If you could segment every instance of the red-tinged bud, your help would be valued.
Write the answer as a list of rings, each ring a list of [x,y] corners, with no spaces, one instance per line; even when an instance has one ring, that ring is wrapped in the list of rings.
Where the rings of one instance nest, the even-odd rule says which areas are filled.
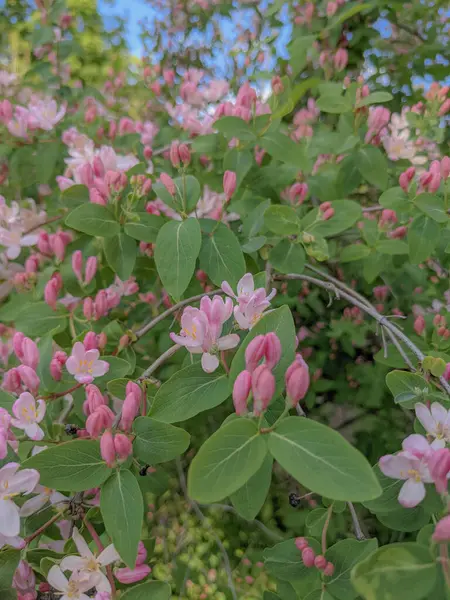
[[[428,465],[430,473],[436,487],[436,491],[440,494],[446,493],[448,486],[448,475],[450,472],[450,450],[447,448],[442,448],[433,452],[428,460]]]
[[[63,367],[59,361],[53,358],[50,362],[50,373],[52,377],[55,381],[60,381],[62,377]]]
[[[100,178],[102,178],[105,174],[105,168],[103,162],[100,157],[97,156],[93,158],[92,166],[95,177]]]
[[[282,351],[281,344],[280,340],[276,334],[270,331],[265,337],[265,347],[264,351],[265,357],[265,363],[268,369],[272,370],[278,363],[281,358]]]
[[[84,346],[86,350],[98,349],[98,342],[97,335],[94,331],[89,331],[86,335],[83,341]]]
[[[23,355],[21,359],[22,363],[27,366],[34,370],[36,369],[39,363],[39,359],[40,357],[38,348],[35,342],[29,338],[25,337],[22,344],[22,349]]]
[[[56,310],[56,306],[58,297],[59,288],[57,280],[51,278],[47,283],[44,289],[44,299],[47,304],[54,310]]]
[[[291,187],[289,191],[289,198],[292,204],[301,205],[304,201],[308,193],[308,185],[305,183],[294,183]]]
[[[280,76],[274,76],[271,81],[272,89],[274,95],[278,95],[282,94],[284,90],[284,86]]]
[[[115,451],[119,458],[123,460],[127,458],[132,454],[132,444],[129,438],[125,435],[119,432],[114,438],[114,445]]]
[[[92,203],[101,205],[106,206],[107,204],[107,199],[102,196],[98,189],[94,188],[90,188],[89,190],[89,194],[90,202]]]
[[[247,400],[251,390],[252,381],[252,377],[249,371],[243,370],[237,377],[234,384],[233,389],[233,401],[236,413],[237,415],[242,415],[247,413]]]
[[[94,309],[95,317],[97,320],[107,314],[108,310],[107,296],[105,290],[100,290],[97,294],[94,303]]]
[[[399,178],[399,184],[405,192],[408,192],[409,186],[415,175],[415,168],[413,167],[409,167],[406,171],[402,172]]]
[[[334,64],[335,68],[338,72],[343,70],[347,65],[348,63],[348,54],[347,50],[343,48],[339,48],[336,53],[334,57]]]
[[[109,468],[113,467],[115,462],[116,457],[116,453],[113,435],[110,430],[106,430],[102,435],[100,441],[100,445],[101,455],[103,459],[106,463]]]
[[[450,381],[450,363],[447,363],[446,366],[443,376],[447,381]]]
[[[130,339],[128,335],[126,334],[125,334],[120,338],[119,343],[119,349],[121,350],[126,347],[130,343]]]
[[[304,565],[308,568],[312,568],[314,565],[315,558],[315,554],[312,548],[308,547],[302,551],[302,558]]]
[[[291,402],[292,406],[295,406],[298,402],[304,398],[308,390],[310,383],[310,378],[308,366],[301,355],[297,353],[295,361],[288,367],[285,376],[286,393]]]
[[[407,233],[407,227],[405,226],[400,226],[388,234],[391,239],[401,239],[405,237]]]
[[[331,577],[334,573],[335,568],[333,563],[329,562],[328,562],[324,570],[323,571],[324,575],[328,577]]]
[[[258,366],[252,374],[252,389],[254,402],[253,407],[255,415],[260,415],[267,407],[272,399],[275,392],[275,379],[272,373],[264,363],[263,365]]]
[[[40,232],[38,238],[37,246],[38,246],[39,251],[43,254],[48,256],[52,253],[49,242],[49,237],[47,233],[45,232]]]
[[[89,256],[86,262],[85,275],[85,285],[87,285],[92,281],[96,274],[97,270],[97,258],[94,256]]]
[[[440,168],[441,176],[444,180],[445,179],[449,178],[450,174],[450,157],[446,156],[441,159]],[[450,103],[450,98],[449,101]]]
[[[86,395],[88,406],[88,414],[94,413],[99,407],[106,405],[106,401],[104,396],[101,393],[99,389],[96,385],[92,384],[88,384],[86,387]]]
[[[309,544],[305,537],[300,537],[295,539],[295,544],[298,550],[302,551],[303,550],[309,547]]]
[[[422,315],[418,315],[420,316],[417,316],[414,322],[414,329],[417,334],[418,335],[422,335],[425,330],[426,326],[426,323],[424,318]]]
[[[146,160],[150,160],[152,158],[153,152],[151,147],[149,146],[145,146],[144,149],[144,156]]]
[[[174,180],[167,174],[165,173],[161,173],[160,177],[160,181],[164,186],[167,190],[171,196],[175,196],[176,192],[176,188]]]
[[[184,166],[188,166],[190,164],[191,160],[191,153],[188,146],[185,144],[180,144],[178,149],[180,158]]]
[[[86,297],[83,303],[83,313],[85,318],[89,320],[93,319],[94,311],[94,303],[91,297]]]
[[[139,385],[132,381],[128,381],[126,385],[126,395],[127,397],[130,393],[131,394],[133,395],[138,406],[139,406],[140,400],[141,402],[142,391]]]
[[[324,570],[327,564],[327,562],[326,558],[322,555],[319,555],[315,557],[314,564],[315,567],[320,570]]]
[[[174,168],[179,168],[181,164],[181,160],[179,152],[179,142],[174,140],[171,144],[169,152],[169,154],[170,160]]]
[[[98,349],[100,349],[100,350],[104,349],[107,343],[107,337],[106,333],[102,332],[98,335]]]
[[[134,393],[128,394],[127,395],[122,407],[121,427],[126,431],[131,430],[132,423],[134,419],[137,415],[139,411],[140,399],[138,402]]]
[[[440,520],[436,525],[432,538],[434,542],[446,542],[450,540],[450,515],[447,516]]]
[[[23,384],[25,386],[32,392],[37,392],[40,384],[40,380],[37,374],[34,369],[25,365],[20,365],[17,369]]]
[[[441,106],[438,112],[438,116],[445,116],[450,110],[450,98],[449,98],[445,100]]]
[[[152,188],[152,180],[150,179],[146,179],[142,186],[142,195],[147,195],[151,192]]]
[[[116,569],[114,573],[115,578],[122,584],[130,584],[138,582],[144,579],[151,573],[151,568],[147,565],[143,564],[138,566],[134,569],[124,568]]]
[[[23,343],[25,338],[24,334],[20,332],[16,332],[13,337],[12,342],[14,352],[19,360],[22,361],[23,355]]]
[[[25,269],[26,273],[35,273],[38,271],[39,267],[39,259],[37,255],[31,255],[26,259],[25,264]]]
[[[324,202],[319,205],[319,211],[323,213],[332,207],[331,202],[327,201],[328,202]]]
[[[138,552],[136,562],[136,567],[145,563],[147,559],[147,551],[142,541],[140,541],[138,545]]]
[[[237,180],[236,173],[232,171],[227,170],[224,174],[223,179],[223,186],[224,192],[226,196],[227,201],[229,201],[234,193],[236,189]]]
[[[262,359],[264,357],[266,340],[264,335],[258,335],[249,343],[245,351],[246,370],[251,373],[255,370],[259,363]]]
[[[19,393],[21,389],[21,380],[20,375],[17,368],[12,368],[4,374],[3,381],[3,388],[8,391],[15,393]]]
[[[325,221],[330,219],[334,216],[335,212],[333,208],[328,208],[322,215],[322,219]]]
[[[78,250],[72,253],[72,269],[77,279],[81,284],[82,282],[82,272],[83,262],[82,251]]]

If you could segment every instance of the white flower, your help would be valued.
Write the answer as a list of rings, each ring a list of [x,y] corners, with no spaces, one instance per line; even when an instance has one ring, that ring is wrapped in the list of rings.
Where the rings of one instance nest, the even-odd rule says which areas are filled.
[[[48,502],[53,505],[70,500],[60,493],[56,491],[38,484],[34,490],[34,492],[38,494],[25,502],[20,509],[20,517],[26,517],[32,515],[46,505]]]
[[[29,494],[36,486],[39,480],[39,473],[33,469],[25,469],[18,472],[20,465],[17,463],[9,463],[0,469],[0,535],[7,537],[14,537],[18,536],[20,529],[20,511],[18,506],[13,502],[12,498],[22,493]]]
[[[431,409],[421,403],[416,404],[415,407],[416,416],[425,429],[427,433],[435,439],[435,440],[432,444],[433,449],[444,448],[446,444],[446,441],[450,441],[450,410],[446,410],[443,406],[436,402],[431,405]]]
[[[112,544],[107,547],[96,557],[90,550],[88,545],[75,526],[72,537],[80,556],[68,556],[63,559],[60,564],[61,569],[79,573],[80,577],[94,581],[95,588],[100,592],[111,592],[111,587],[107,577],[101,569],[116,561],[120,560],[120,557]]]
[[[60,567],[54,565],[48,573],[47,580],[50,585],[63,594],[60,596],[60,600],[90,600],[89,596],[84,593],[96,585],[91,579],[82,578],[81,579],[77,573],[72,574],[69,580],[67,580]]]
[[[42,440],[44,436],[44,432],[38,425],[44,418],[46,410],[46,403],[42,400],[38,400],[37,405],[33,396],[28,392],[23,392],[13,404],[12,411],[15,417],[11,422],[13,426],[24,431],[29,438],[36,441]]]
[[[37,103],[30,105],[30,112],[36,121],[40,129],[47,131],[51,131],[54,127],[64,116],[66,112],[66,106],[62,105],[58,112],[57,102],[52,99],[47,99],[36,102]]]
[[[14,228],[10,230],[0,227],[0,245],[7,247],[6,254],[7,258],[12,260],[17,258],[19,255],[22,247],[28,247],[36,244],[38,240],[38,234],[21,235],[24,234],[20,228]]]

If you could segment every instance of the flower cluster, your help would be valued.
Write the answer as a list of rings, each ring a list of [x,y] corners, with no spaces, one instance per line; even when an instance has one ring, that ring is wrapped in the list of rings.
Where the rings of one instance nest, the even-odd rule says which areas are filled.
[[[314,567],[323,573],[324,576],[330,577],[334,574],[335,567],[331,561],[327,561],[323,555],[316,555],[314,551],[309,544],[307,538],[300,537],[295,539],[295,546],[301,553],[303,563],[306,568],[310,568]]]

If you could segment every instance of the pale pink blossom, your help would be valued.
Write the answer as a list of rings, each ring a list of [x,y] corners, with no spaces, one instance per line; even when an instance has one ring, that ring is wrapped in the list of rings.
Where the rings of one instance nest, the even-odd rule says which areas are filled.
[[[45,506],[48,502],[51,505],[57,505],[63,502],[69,502],[69,498],[56,491],[38,484],[33,491],[37,495],[25,502],[20,509],[20,517],[26,517],[35,513]]]
[[[450,410],[445,409],[441,404],[434,402],[430,408],[421,403],[416,403],[415,408],[416,416],[429,435],[434,438],[432,445],[434,449],[445,447],[446,442],[450,441]]]
[[[22,493],[27,494],[31,493],[39,481],[39,473],[33,469],[24,469],[19,471],[20,465],[17,463],[9,463],[0,469],[0,536],[4,536],[7,538],[15,538],[19,535],[20,529],[20,508],[13,502],[12,498]],[[0,538],[0,545],[3,543]]]
[[[96,585],[94,578],[80,577],[78,573],[74,572],[68,580],[59,566],[55,565],[48,571],[47,581],[54,589],[61,593],[59,596],[59,600],[90,600],[89,596],[84,593]]]
[[[95,377],[100,377],[109,371],[109,364],[105,361],[99,359],[100,354],[98,350],[94,349],[86,351],[84,345],[80,342],[76,342],[73,347],[71,356],[67,359],[66,366],[69,373],[74,376],[77,381],[84,384],[91,383]]]
[[[43,419],[45,415],[46,409],[45,401],[41,400],[36,401],[34,397],[28,392],[23,392],[13,405],[12,410],[15,417],[11,420],[11,424],[15,427],[24,431],[29,438],[35,441],[43,440],[44,432],[38,425]]]
[[[50,132],[55,126],[64,116],[66,112],[66,106],[62,104],[59,110],[56,101],[52,99],[40,100],[34,104],[30,105],[30,113],[36,122],[39,128]]]

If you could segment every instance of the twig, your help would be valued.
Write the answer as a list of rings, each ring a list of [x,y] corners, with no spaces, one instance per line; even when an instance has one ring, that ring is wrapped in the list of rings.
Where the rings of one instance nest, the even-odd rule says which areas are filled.
[[[331,520],[332,512],[333,505],[331,504],[328,508],[327,515],[322,532],[321,540],[321,544],[322,554],[325,555],[327,548],[327,533],[329,525]]]
[[[77,384],[71,388],[63,392],[51,394],[47,396],[42,397],[42,399],[47,400],[52,400],[57,399],[63,397],[68,394],[69,394],[78,389],[84,384],[80,383],[79,383]]]
[[[142,382],[144,380],[161,366],[165,361],[176,353],[181,347],[180,345],[176,344],[172,346],[147,368],[137,380],[138,382]]]
[[[265,272],[265,290],[267,294],[270,292],[270,288],[272,279],[272,269],[270,264],[268,260],[266,263]]]
[[[61,518],[66,509],[62,510],[64,511],[61,511],[56,514],[44,524],[40,527],[32,534],[24,539],[24,540],[27,545],[37,537],[41,535],[44,531],[59,519]]]
[[[363,207],[362,210],[363,214],[365,212],[367,213],[379,211],[384,209],[385,208],[379,205],[375,205],[377,206],[365,207]]]
[[[176,461],[177,470],[181,487],[186,500],[192,508],[199,519],[203,522],[205,521],[205,516],[196,502],[191,499],[188,494],[185,475],[179,457]],[[215,532],[211,529],[211,533],[222,554],[225,567],[227,574],[228,584],[233,600],[237,600],[236,591],[234,585],[230,561],[226,550],[222,542]]]
[[[416,369],[405,352],[395,336],[388,328],[386,331],[392,342],[395,346],[397,350],[398,350],[404,361],[408,366],[411,371],[415,373]]]
[[[360,525],[358,517],[355,509],[353,503],[349,501],[347,504],[348,507],[352,518],[353,528],[355,533],[355,537],[360,541],[365,540],[366,538],[364,534]]]
[[[177,311],[181,308],[193,302],[199,301],[205,296],[210,296],[223,293],[219,289],[204,293],[203,293],[181,301],[176,304],[165,311],[153,319],[137,331],[135,333],[136,338],[139,339],[159,323],[172,314]]]
[[[57,221],[62,219],[65,216],[63,215],[59,216],[56,216],[49,219],[39,224],[32,227],[28,230],[24,232],[24,236],[40,228]]]

